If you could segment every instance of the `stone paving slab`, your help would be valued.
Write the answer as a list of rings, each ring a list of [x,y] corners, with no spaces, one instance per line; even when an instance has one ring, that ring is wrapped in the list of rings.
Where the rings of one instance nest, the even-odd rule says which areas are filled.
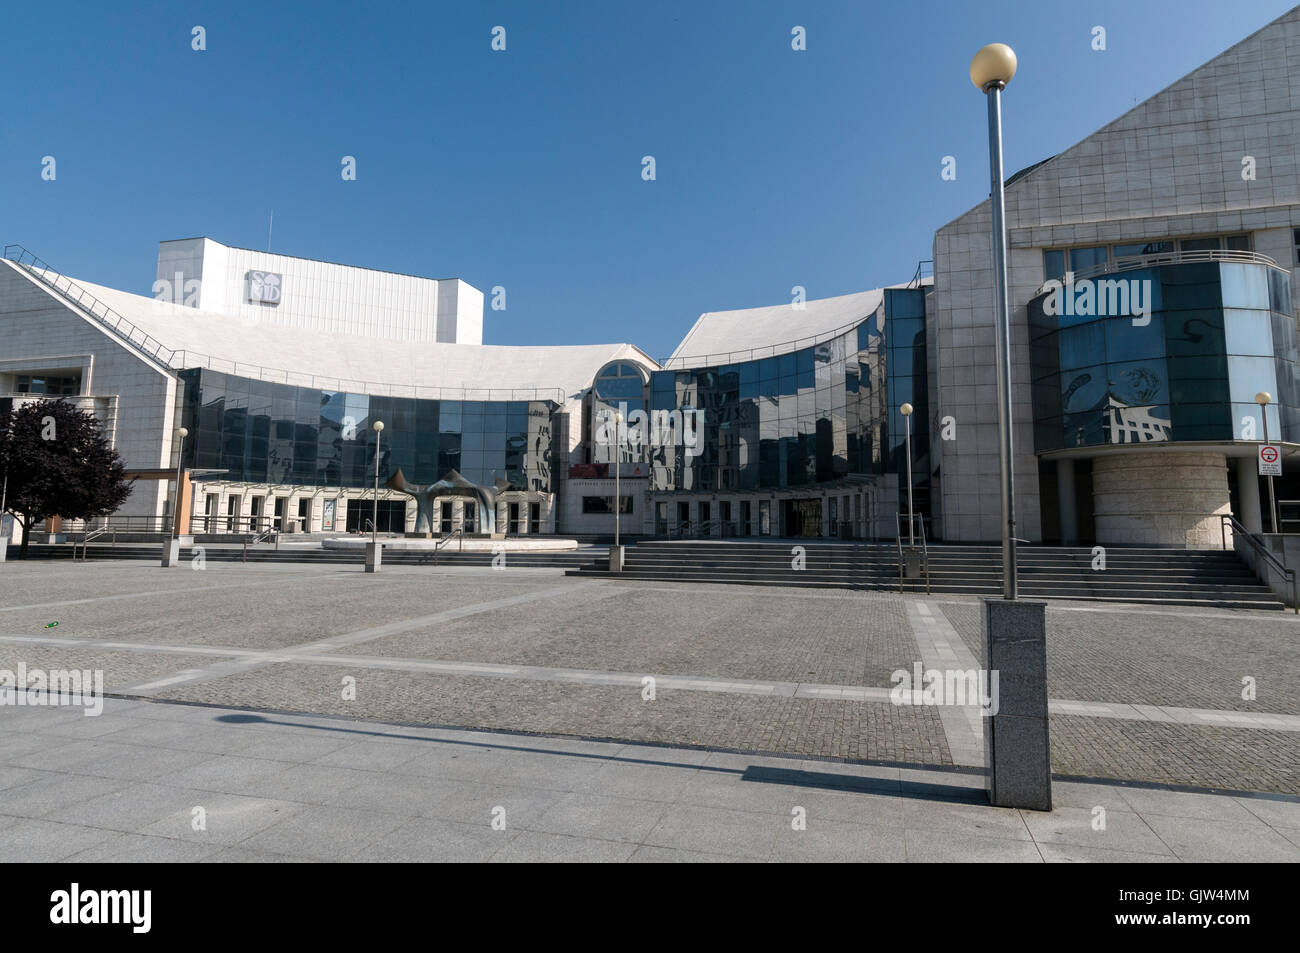
[[[983,778],[974,773],[767,756],[449,729],[428,729],[318,716],[260,715],[215,707],[111,701],[100,721],[121,722],[121,731],[79,737],[41,733],[47,721],[74,725],[59,711],[28,713],[10,723],[10,734],[49,740],[66,758],[0,794],[0,855],[11,861],[126,862],[433,861],[714,862],[922,862],[968,860],[991,862],[1300,861],[1300,798],[1232,797],[1097,783],[1057,782],[1059,806],[1049,813],[993,808],[981,801]],[[156,763],[106,779],[101,753],[127,747],[164,753],[175,765],[159,774]],[[140,727],[162,723],[178,729],[161,748]],[[1091,805],[1107,805],[1105,828],[1097,830]],[[203,728],[197,747],[185,748],[185,732]],[[27,755],[3,754],[0,775]],[[273,783],[293,771],[315,783]],[[213,747],[229,752],[279,753],[278,757],[212,753]],[[247,791],[263,778],[269,782],[258,795]],[[204,811],[204,825],[193,824],[196,807]],[[215,747],[212,733],[229,738]]]

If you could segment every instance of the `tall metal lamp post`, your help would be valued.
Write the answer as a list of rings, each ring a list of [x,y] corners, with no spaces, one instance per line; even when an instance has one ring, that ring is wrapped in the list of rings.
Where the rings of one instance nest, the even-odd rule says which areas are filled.
[[[620,470],[622,444],[621,439],[621,425],[623,421],[623,417],[620,411],[615,411],[613,415],[614,427],[614,443],[613,464],[615,472],[615,496],[614,500],[615,514],[615,534],[614,543],[609,552],[608,568],[610,572],[622,572],[624,563],[624,554],[620,538],[621,508],[621,493]]]
[[[174,526],[173,537],[179,537],[180,531],[179,499],[181,494],[181,470],[183,454],[183,447],[185,439],[188,435],[188,428],[181,427],[176,430],[176,434],[179,439],[177,453],[176,480],[174,497],[172,507],[172,515]]]
[[[1017,583],[1012,420],[1010,321],[1001,120],[1001,94],[1017,71],[1017,58],[1011,47],[996,42],[980,49],[970,63],[970,79],[987,97],[990,166],[994,307],[996,328],[1003,560],[1003,598],[983,600],[983,621],[986,664],[990,672],[1002,672],[998,712],[986,712],[985,731],[989,798],[994,806],[1050,811],[1051,807],[1051,777],[1046,664],[1045,602],[1017,600]]]
[[[382,420],[374,420],[372,427],[376,434],[374,492],[374,496],[372,512],[372,539],[366,548],[365,572],[372,573],[380,570],[382,561],[382,551],[377,539],[378,503],[378,486],[382,436],[382,432],[385,426]]]
[[[915,546],[914,531],[912,462],[910,417],[915,409],[908,401],[900,405],[900,411],[906,421],[907,495],[909,523],[909,546]]]
[[[376,434],[375,470],[374,487],[374,495],[372,517],[372,544],[377,543],[377,520],[378,486],[382,432],[386,426],[382,420],[375,420],[372,426]]]
[[[994,268],[994,297],[997,349],[998,416],[1001,471],[1003,574],[1004,598],[1015,601],[1017,594],[1010,344],[1010,325],[1001,122],[1001,92],[1009,84],[1017,69],[1017,57],[1007,44],[993,43],[980,49],[971,62],[970,77],[974,85],[986,94],[988,106],[988,126],[990,157],[992,229]]]
[[[620,544],[621,503],[620,465],[621,461],[621,426],[623,419],[621,412],[617,411],[614,413],[615,433],[614,468],[615,472],[615,497],[614,501],[615,515],[615,535],[614,544],[617,548]]]
[[[161,566],[166,568],[178,565],[180,556],[180,525],[179,502],[181,494],[181,476],[184,440],[189,435],[186,427],[178,427],[175,432],[177,438],[176,475],[175,490],[171,501],[170,510],[173,525],[163,546]]]
[[[1267,407],[1271,402],[1272,398],[1270,393],[1262,391],[1255,395],[1255,400],[1260,406],[1263,420],[1264,442],[1267,446],[1270,442],[1268,428]],[[1277,521],[1277,511],[1273,477],[1271,473],[1267,478],[1269,491],[1271,534],[1278,534]]]

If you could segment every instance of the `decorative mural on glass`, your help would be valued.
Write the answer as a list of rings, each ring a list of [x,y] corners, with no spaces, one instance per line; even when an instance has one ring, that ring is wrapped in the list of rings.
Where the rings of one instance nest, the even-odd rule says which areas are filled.
[[[1036,451],[1043,452],[1086,446],[1263,439],[1264,423],[1253,395],[1266,390],[1275,397],[1267,412],[1270,438],[1292,440],[1300,435],[1300,394],[1295,393],[1297,354],[1288,274],[1262,263],[1206,262],[1164,265],[1101,276],[1043,293],[1029,303]]]

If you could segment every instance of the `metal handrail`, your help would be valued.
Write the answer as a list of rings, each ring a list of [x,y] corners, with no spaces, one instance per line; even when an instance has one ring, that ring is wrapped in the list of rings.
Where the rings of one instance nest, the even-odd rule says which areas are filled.
[[[246,537],[243,542],[242,561],[246,563],[247,554],[249,545],[255,545],[272,536],[275,536],[275,548],[278,553],[280,532],[276,529],[272,528],[259,533],[250,540]]]
[[[87,557],[87,546],[90,541],[106,534],[111,533],[113,538],[112,544],[115,549],[116,537],[116,530],[106,525],[94,531],[84,534],[81,541],[82,555],[82,561],[85,561]],[[76,545],[74,542],[73,551],[73,558],[76,559]]]
[[[458,552],[463,554],[463,546],[465,534],[465,530],[462,526],[461,528],[456,529],[446,536],[441,537],[436,541],[431,556],[427,556],[421,559],[421,564],[430,559],[435,567],[438,563],[438,554],[445,547],[450,545],[451,541],[459,538],[460,542],[458,548]]]
[[[1284,576],[1288,577],[1291,583],[1293,608],[1296,614],[1300,616],[1300,602],[1297,598],[1297,572],[1289,568],[1272,553],[1268,551],[1267,547],[1230,514],[1220,514],[1222,547],[1226,552],[1226,529],[1230,526],[1234,532],[1234,551],[1236,539],[1242,538],[1251,546],[1257,556],[1262,556]],[[1256,574],[1262,581],[1262,576],[1256,568]]]
[[[1070,273],[1076,283],[1103,275],[1123,272],[1158,265],[1217,262],[1261,264],[1282,270],[1274,258],[1251,251],[1206,249],[1193,251],[1179,251],[1130,256],[1117,256],[1113,263],[1104,263]],[[1045,281],[1032,297],[1036,297],[1049,289],[1049,282]]]
[[[443,400],[508,401],[548,400],[563,405],[568,395],[563,388],[457,388],[431,387],[335,378],[233,361],[183,349],[169,349],[69,278],[63,275],[21,245],[9,244],[4,247],[4,258],[27,270],[41,281],[142,352],[173,370],[201,368],[268,381],[329,391],[338,391],[371,395]]]

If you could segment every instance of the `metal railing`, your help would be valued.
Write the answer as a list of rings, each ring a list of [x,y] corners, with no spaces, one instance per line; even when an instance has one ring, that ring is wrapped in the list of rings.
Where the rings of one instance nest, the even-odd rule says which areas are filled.
[[[1289,568],[1271,552],[1256,535],[1251,533],[1230,514],[1220,514],[1222,548],[1227,551],[1226,534],[1228,527],[1234,531],[1234,552],[1238,538],[1244,540],[1251,548],[1256,557],[1262,557],[1283,576],[1289,578],[1292,594],[1292,605],[1296,614],[1300,616],[1300,599],[1297,599],[1297,572]],[[1265,581],[1257,562],[1254,568],[1255,574],[1261,581]]]
[[[228,360],[193,351],[170,349],[82,287],[19,244],[4,246],[4,258],[21,267],[140,351],[173,370],[203,368],[233,375],[315,389],[383,396],[441,400],[499,401],[551,401],[562,405],[568,397],[565,389],[541,387],[513,388],[464,388],[432,387],[336,378]]]
[[[81,543],[82,554],[81,558],[84,562],[87,557],[87,547],[89,542],[106,534],[112,534],[112,547],[115,548],[116,540],[116,530],[105,526],[90,532],[84,534]],[[73,559],[76,560],[76,544],[74,541],[73,550]]]
[[[721,517],[713,517],[708,520],[668,526],[666,534],[667,538],[687,539],[708,538],[714,537],[714,527],[719,529],[718,538],[725,536],[721,531],[721,527],[725,524]]]
[[[191,515],[190,526],[190,535],[198,533],[209,535],[228,534],[255,534],[269,531],[274,532],[281,532],[281,524],[289,521],[282,517],[221,515],[217,514]]]
[[[896,539],[899,563],[899,589],[900,595],[904,590],[904,577],[905,559],[903,539],[909,528],[919,528],[919,532],[913,531],[915,536],[920,536],[920,552],[921,570],[925,580],[927,594],[931,593],[931,582],[928,567],[928,547],[924,524],[925,520],[922,513],[905,514],[900,512],[896,514],[897,537]],[[906,549],[910,555],[916,548],[915,544],[909,543]]]
[[[122,533],[165,534],[172,532],[172,525],[170,516],[135,516],[127,515],[92,518],[87,520],[65,520],[61,532],[68,534],[97,534],[104,530]]]
[[[259,533],[251,539],[245,538],[243,542],[242,558],[242,562],[246,563],[248,549],[250,545],[255,545],[273,536],[275,539],[275,549],[278,553],[279,546],[280,534],[277,530],[271,529]]]
[[[1077,282],[1104,275],[1161,265],[1218,262],[1261,264],[1282,270],[1273,258],[1252,251],[1206,249],[1193,251],[1176,251],[1130,256],[1117,256],[1114,261],[1071,272],[1073,279]],[[1033,298],[1049,290],[1049,282],[1044,281]]]
[[[438,554],[454,540],[459,539],[458,553],[463,553],[463,546],[465,535],[465,531],[463,527],[453,531],[448,535],[442,537],[437,540],[431,553],[420,560],[421,564],[431,561],[435,567],[438,563]]]

